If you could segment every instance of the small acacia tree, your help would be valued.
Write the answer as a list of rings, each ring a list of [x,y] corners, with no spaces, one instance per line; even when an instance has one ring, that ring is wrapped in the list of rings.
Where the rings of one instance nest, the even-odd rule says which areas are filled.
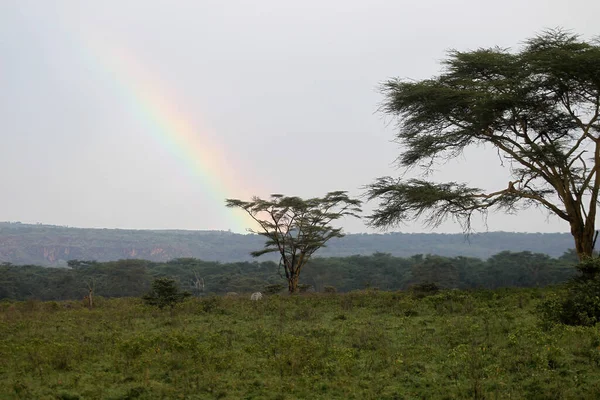
[[[164,277],[155,279],[152,284],[152,288],[150,292],[143,296],[143,300],[149,305],[155,306],[161,309],[169,307],[172,311],[176,304],[181,302],[188,297],[192,295],[188,292],[179,290],[178,286],[174,279]]]
[[[369,199],[380,199],[380,205],[369,218],[372,226],[389,227],[404,221],[424,217],[427,224],[435,226],[450,216],[462,223],[465,230],[470,230],[471,217],[476,212],[485,213],[493,209],[510,212],[531,206],[542,207],[568,223],[575,242],[575,249],[580,259],[592,255],[595,239],[594,233],[600,184],[600,42],[588,42],[561,30],[551,30],[526,41],[522,51],[515,53],[500,48],[482,49],[466,52],[452,51],[444,62],[445,70],[440,76],[420,81],[390,80],[383,84],[382,91],[385,97],[381,111],[397,118],[399,127],[397,139],[404,149],[398,160],[403,167],[423,166],[425,174],[431,172],[436,162],[457,158],[467,146],[486,145],[495,149],[501,163],[509,168],[512,178],[505,188],[488,192],[456,182],[438,183],[422,179],[396,179],[389,177],[380,178],[367,187]]]
[[[280,254],[279,268],[283,267],[288,284],[289,293],[296,293],[298,289],[298,282],[301,271],[315,251],[324,246],[330,239],[344,236],[341,229],[332,227],[331,222],[345,216],[359,217],[361,201],[349,197],[345,191],[328,192],[323,198],[313,198],[305,200],[298,197],[289,197],[279,194],[271,195],[271,200],[265,200],[255,197],[250,201],[231,199],[226,200],[227,207],[243,209],[255,220],[260,227],[259,231],[249,230],[267,238],[264,249],[250,253],[255,257],[269,253],[276,252]]]

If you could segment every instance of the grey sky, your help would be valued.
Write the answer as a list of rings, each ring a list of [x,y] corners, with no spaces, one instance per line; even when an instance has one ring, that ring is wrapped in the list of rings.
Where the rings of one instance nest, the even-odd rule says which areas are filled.
[[[165,98],[203,138],[209,138],[222,149],[223,161],[234,171],[236,180],[253,193],[263,196],[276,192],[306,197],[321,195],[330,190],[348,190],[355,195],[376,177],[397,174],[393,162],[399,149],[391,141],[395,127],[375,112],[381,99],[375,87],[388,77],[426,78],[439,72],[439,62],[450,47],[463,50],[492,46],[513,47],[545,28],[561,26],[588,37],[600,34],[597,27],[600,3],[594,0],[552,1],[533,0],[525,1],[427,0],[415,2],[372,0],[299,1],[267,0],[252,1],[62,0],[1,0],[0,5],[0,179],[2,186],[0,220],[35,222],[84,227],[227,229],[238,230],[210,182],[191,172],[162,142],[148,133],[149,122],[137,114],[106,68],[98,64],[107,53],[99,53],[91,40],[95,38],[129,56],[161,84]],[[463,181],[487,189],[505,188],[508,176],[485,149],[475,149],[465,154],[464,160],[446,166],[433,178]],[[534,209],[516,216],[489,216],[489,230],[524,231],[567,231],[567,225]],[[348,232],[367,231],[361,221],[346,221],[344,225]],[[461,228],[450,222],[435,231],[456,232]],[[397,230],[426,231],[418,222]],[[230,190],[226,195],[236,197],[241,193]]]

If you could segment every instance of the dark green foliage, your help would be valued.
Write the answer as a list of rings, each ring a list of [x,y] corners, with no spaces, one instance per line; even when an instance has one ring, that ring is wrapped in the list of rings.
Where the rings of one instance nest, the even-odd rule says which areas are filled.
[[[270,261],[264,262],[217,263],[188,258],[175,260],[165,263],[156,263],[140,260],[122,260],[117,262],[99,263],[85,267],[69,269],[28,266],[0,266],[0,299],[81,300],[87,293],[86,283],[93,279],[96,286],[94,294],[105,298],[116,297],[140,297],[149,291],[153,280],[160,277],[172,277],[180,283],[182,290],[193,292],[196,276],[202,276],[206,284],[199,296],[223,295],[229,292],[248,293],[260,290],[266,293],[279,292],[282,287],[287,288],[286,281],[277,274],[277,264]],[[313,257],[303,270],[303,281],[317,292],[323,292],[326,286],[334,286],[341,292],[377,287],[383,290],[404,290],[414,284],[430,281],[444,288],[480,288],[545,286],[565,282],[575,274],[572,252],[555,260],[541,254],[526,252],[515,253],[502,252],[487,260],[465,257],[444,257],[428,255],[418,255],[407,258],[400,258],[384,253],[376,253],[370,256],[356,256],[340,258]]]
[[[597,271],[600,271],[600,258],[596,258],[586,257],[577,267],[581,274],[573,279],[566,285],[566,289],[562,296],[554,296],[542,303],[538,310],[541,314],[543,321],[547,323],[558,322],[565,324],[572,325],[595,326],[600,320],[600,276]]]
[[[551,258],[545,255],[528,252],[515,253],[507,252],[501,252],[488,259],[486,263],[487,268],[484,274],[487,275],[483,279],[489,283],[491,288],[496,288],[512,286],[522,286],[526,287],[537,286],[545,286],[554,283],[563,282],[573,276],[574,271],[571,271],[567,268],[559,269],[549,267],[553,264]],[[564,263],[565,267],[576,265],[577,261],[572,261],[567,259]]]
[[[226,206],[232,208],[239,208],[247,212],[261,229],[252,232],[261,235],[267,239],[263,249],[258,251],[254,251],[250,254],[255,257],[275,252],[279,257],[279,266],[283,268],[288,283],[289,293],[295,293],[298,289],[298,281],[302,269],[316,251],[325,246],[330,239],[343,237],[342,229],[333,227],[332,222],[347,216],[359,217],[361,201],[349,197],[345,191],[328,192],[323,198],[312,198],[305,200],[298,197],[288,197],[278,194],[272,194],[270,200],[265,200],[255,197],[249,202],[235,199],[226,199]]]
[[[434,283],[418,283],[420,284],[415,284],[410,287],[410,290],[416,297],[420,298],[425,297],[429,295],[433,295],[438,293],[440,289],[439,286]]]
[[[427,225],[436,226],[449,217],[457,221],[469,232],[473,213],[486,213],[490,210],[510,212],[534,206],[541,207],[569,223],[577,254],[581,256],[592,254],[597,204],[600,186],[596,167],[600,160],[600,44],[596,41],[586,42],[577,36],[561,30],[551,30],[528,40],[518,53],[500,48],[479,49],[467,52],[451,51],[444,63],[445,69],[439,76],[421,81],[393,79],[382,85],[384,100],[381,111],[398,119],[399,130],[396,137],[403,149],[398,161],[405,168],[423,167],[425,176],[432,171],[438,163],[459,157],[468,146],[488,145],[496,150],[502,164],[507,166],[512,176],[506,187],[489,192],[457,182],[438,183],[420,179],[380,178],[367,187],[369,199],[379,199],[380,205],[370,217],[371,224],[377,227],[390,227],[410,220],[423,219]]]
[[[565,324],[576,325],[593,326],[600,321],[600,277],[588,278],[590,279],[577,280],[569,285],[568,290],[568,294],[563,302],[560,311],[560,321]]]
[[[188,292],[181,292],[175,280],[170,278],[156,278],[152,284],[152,290],[142,297],[146,304],[157,307],[161,309],[168,307],[172,309],[177,304],[181,302],[188,297],[192,295]]]
[[[269,285],[266,285],[263,290],[263,293],[269,295],[276,294],[281,292],[285,289],[285,285],[281,284],[273,284]]]
[[[581,276],[578,280],[583,280],[594,279],[600,275],[600,258],[596,257],[585,257],[576,265],[576,269],[580,272]]]
[[[460,281],[459,270],[452,260],[444,257],[434,256],[429,256],[419,259],[411,268],[412,281],[422,286],[431,285],[435,286],[437,288],[458,288],[460,285]]]

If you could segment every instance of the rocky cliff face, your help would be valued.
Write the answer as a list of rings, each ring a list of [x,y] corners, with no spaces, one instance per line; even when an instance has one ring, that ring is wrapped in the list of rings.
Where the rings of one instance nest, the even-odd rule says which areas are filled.
[[[121,259],[142,259],[160,262],[167,261],[174,258],[191,257],[194,255],[188,250],[177,248],[167,248],[163,246],[145,247],[134,247],[129,244],[125,243],[121,246],[97,246],[91,247],[69,246],[47,244],[34,245],[25,242],[23,246],[17,245],[9,245],[0,242],[0,262],[9,262],[13,264],[29,264],[53,266],[67,265],[67,261],[76,259],[83,260],[111,261]]]
[[[77,247],[54,246],[30,247],[26,250],[28,255],[33,256],[43,264],[55,265],[64,264],[69,260],[78,259],[83,260],[91,259],[89,260],[107,261],[130,258],[133,259],[143,259],[153,261],[162,262],[181,257],[190,257],[193,255],[188,251],[176,248],[152,247],[133,247],[124,242],[123,246],[105,247],[93,247],[89,248]]]
[[[244,261],[252,259],[249,254],[264,242],[255,235],[239,235],[228,232],[214,231],[153,231],[106,229],[83,229],[41,225],[32,225],[0,222],[0,262],[8,262],[19,265],[30,264],[52,266],[66,265],[69,260],[85,260],[108,261],[123,259],[144,259],[158,262],[162,262],[177,258],[195,257],[211,261]]]

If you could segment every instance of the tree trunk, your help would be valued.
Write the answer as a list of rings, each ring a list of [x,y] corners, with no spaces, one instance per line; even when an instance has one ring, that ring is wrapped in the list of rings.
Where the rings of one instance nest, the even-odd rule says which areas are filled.
[[[594,239],[595,231],[592,229],[585,229],[579,225],[573,224],[571,227],[571,232],[575,241],[575,249],[577,254],[580,261],[586,257],[590,257],[593,255],[594,245]]]
[[[299,274],[291,274],[288,280],[288,285],[289,293],[292,294],[297,293],[298,289]]]

